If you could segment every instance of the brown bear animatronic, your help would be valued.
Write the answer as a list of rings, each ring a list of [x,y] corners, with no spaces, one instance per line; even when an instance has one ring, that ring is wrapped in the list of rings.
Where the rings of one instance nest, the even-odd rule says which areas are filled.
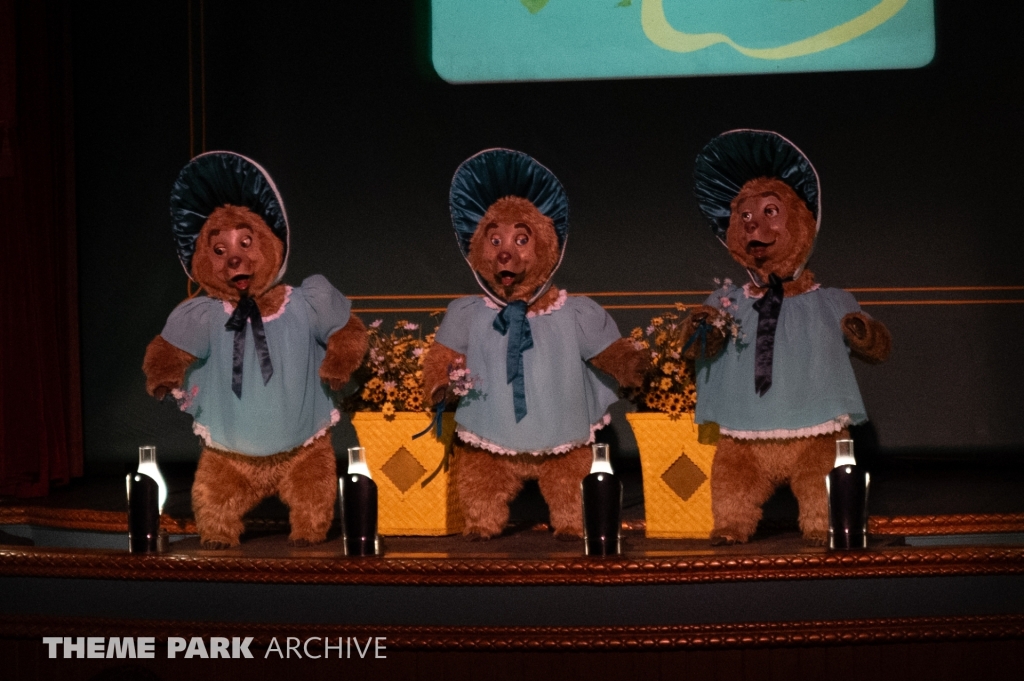
[[[778,485],[788,483],[799,504],[799,524],[806,542],[823,545],[828,533],[827,500],[824,478],[834,465],[836,439],[849,437],[847,427],[864,422],[867,418],[849,358],[850,354],[872,363],[883,361],[890,353],[891,339],[885,326],[862,312],[851,293],[820,287],[806,266],[820,225],[820,192],[817,174],[806,157],[789,141],[773,132],[740,130],[725,133],[711,141],[696,159],[695,180],[699,206],[734,259],[746,268],[752,281],[739,288],[728,281],[701,306],[691,310],[683,326],[688,358],[696,358],[697,422],[719,424],[721,436],[711,470],[713,545],[746,542],[756,529],[763,505]],[[726,339],[726,313],[738,322],[743,337]]]
[[[485,295],[460,298],[450,305],[424,362],[425,394],[432,405],[445,399],[450,369],[464,362],[474,382],[473,390],[460,400],[456,415],[453,474],[465,522],[464,535],[485,539],[501,533],[509,518],[508,505],[527,479],[537,479],[548,508],[556,537],[570,539],[582,536],[581,482],[590,470],[594,433],[609,422],[607,407],[617,399],[613,379],[626,386],[639,386],[646,365],[644,355],[627,339],[622,339],[613,320],[599,305],[586,297],[570,297],[550,284],[563,255],[568,231],[568,204],[564,190],[552,173],[524,153],[496,148],[471,157],[456,171],[451,190],[451,209],[459,245]]]
[[[148,392],[160,399],[170,392],[194,419],[193,429],[205,442],[192,489],[193,511],[204,548],[223,548],[238,545],[243,528],[242,517],[262,499],[275,494],[289,507],[290,544],[300,546],[322,542],[332,521],[338,480],[329,430],[339,417],[327,388],[337,390],[346,383],[368,348],[364,324],[350,312],[350,302],[321,276],[313,275],[296,288],[280,284],[287,262],[288,226],[283,204],[269,175],[253,161],[231,152],[212,152],[195,157],[180,173],[171,195],[171,216],[180,259],[187,274],[202,286],[207,294],[184,301],[172,312],[162,332],[149,344],[144,361]]]

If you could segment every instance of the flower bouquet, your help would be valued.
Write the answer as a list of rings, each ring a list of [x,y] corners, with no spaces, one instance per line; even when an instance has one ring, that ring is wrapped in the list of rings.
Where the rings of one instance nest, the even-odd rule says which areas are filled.
[[[434,340],[434,332],[424,336],[420,324],[402,320],[396,321],[390,333],[382,328],[382,320],[378,319],[370,324],[368,330],[368,352],[362,364],[353,374],[353,378],[361,387],[343,401],[345,410],[351,412],[381,412],[386,417],[391,417],[397,412],[418,412],[423,410],[422,366],[424,354]]]
[[[444,414],[440,437],[436,437],[429,408],[423,401],[423,359],[434,338],[434,333],[425,334],[419,324],[399,319],[389,331],[377,320],[369,324],[369,350],[363,363],[352,376],[359,386],[357,391],[343,400],[344,409],[352,413],[352,423],[366,455],[371,474],[378,484],[378,527],[382,535],[442,535],[460,532],[463,524],[447,462],[454,429],[452,414]],[[464,390],[469,379],[464,367],[452,367],[450,391]],[[423,437],[413,437],[428,431]]]
[[[665,313],[653,318],[646,329],[638,327],[633,329],[630,336],[637,348],[650,351],[650,366],[640,387],[625,389],[622,395],[635,405],[640,412],[661,412],[667,414],[675,421],[684,413],[693,413],[696,402],[696,391],[693,364],[682,358],[683,346],[680,333],[681,318],[676,313]]]
[[[711,443],[716,435],[715,428],[698,427],[692,419],[697,397],[693,363],[682,356],[686,349],[681,337],[682,318],[675,312],[667,312],[653,318],[646,328],[634,328],[630,335],[634,343],[650,352],[651,365],[640,387],[625,390],[622,395],[635,405],[637,411],[626,415],[637,441],[642,467],[645,510],[645,534],[653,538],[707,538],[712,528],[710,477],[715,448]],[[685,311],[685,306],[677,303],[677,312]]]

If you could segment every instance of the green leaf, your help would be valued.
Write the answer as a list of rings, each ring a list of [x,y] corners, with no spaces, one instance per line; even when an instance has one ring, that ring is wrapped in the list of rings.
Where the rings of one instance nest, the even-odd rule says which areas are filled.
[[[549,0],[520,0],[521,4],[526,7],[531,14],[535,14],[545,7]]]
[[[620,7],[627,7],[631,6],[631,1],[633,0],[620,0],[620,2],[615,6]]]

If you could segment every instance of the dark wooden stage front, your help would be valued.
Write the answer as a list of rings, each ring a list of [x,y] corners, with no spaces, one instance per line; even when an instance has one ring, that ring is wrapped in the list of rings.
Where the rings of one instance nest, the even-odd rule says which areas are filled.
[[[876,466],[868,550],[838,553],[804,546],[794,525],[796,503],[783,491],[770,502],[759,534],[748,545],[712,548],[706,541],[645,539],[637,473],[627,471],[624,555],[610,559],[585,558],[581,543],[555,541],[543,524],[544,509],[534,488],[528,488],[513,507],[515,524],[505,536],[486,542],[467,542],[459,538],[384,538],[382,558],[344,558],[336,530],[323,546],[288,548],[284,508],[271,501],[252,513],[245,540],[238,550],[208,551],[200,548],[188,510],[189,469],[170,471],[171,496],[164,522],[173,539],[169,553],[147,557],[126,553],[123,477],[80,480],[41,503],[2,502],[0,520],[6,528],[0,547],[0,634],[9,678],[275,678],[300,674],[315,679],[359,672],[371,678],[785,678],[958,678],[969,673],[1011,676],[1024,659],[1024,475],[1016,463]],[[41,637],[156,637],[156,660],[48,659]],[[252,637],[253,660],[165,659],[167,637]],[[385,659],[320,658],[324,637],[334,646],[337,639],[385,637]],[[283,660],[287,638],[314,639],[301,659],[293,652]]]

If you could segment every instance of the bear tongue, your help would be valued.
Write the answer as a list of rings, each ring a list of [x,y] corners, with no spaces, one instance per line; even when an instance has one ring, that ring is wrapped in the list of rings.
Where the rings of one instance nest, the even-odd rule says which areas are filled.
[[[502,285],[503,286],[507,287],[511,286],[515,283],[517,276],[515,273],[508,271],[502,271],[498,273],[499,279]]]
[[[250,275],[236,275],[231,281],[238,291],[247,291],[249,287],[250,281]]]

